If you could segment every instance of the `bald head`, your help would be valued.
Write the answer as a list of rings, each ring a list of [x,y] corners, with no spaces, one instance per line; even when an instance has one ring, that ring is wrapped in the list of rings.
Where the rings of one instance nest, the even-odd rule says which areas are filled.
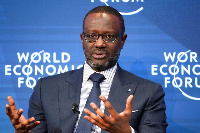
[[[124,33],[125,31],[124,21],[123,17],[117,10],[112,7],[108,6],[100,6],[96,7],[89,11],[85,16],[83,22],[83,30],[84,32],[85,19],[86,19],[88,15],[95,13],[102,13],[111,14],[117,17],[118,17],[121,29],[121,33]]]

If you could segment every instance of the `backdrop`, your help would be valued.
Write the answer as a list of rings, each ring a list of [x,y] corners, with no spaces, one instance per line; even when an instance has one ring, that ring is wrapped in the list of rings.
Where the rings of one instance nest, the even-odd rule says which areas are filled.
[[[27,119],[28,104],[29,98],[38,79],[38,78],[48,76],[82,67],[85,59],[82,49],[80,38],[80,34],[82,31],[82,22],[85,14],[94,7],[101,5],[105,5],[114,7],[123,14],[125,20],[126,30],[128,37],[118,63],[125,69],[141,77],[152,80],[162,85],[166,94],[165,98],[167,109],[167,121],[169,125],[167,129],[167,133],[196,133],[200,132],[200,81],[199,77],[200,73],[200,45],[200,10],[200,0],[0,0],[0,133],[13,133],[14,129],[5,113],[5,105],[7,102],[6,96],[10,95],[15,99],[16,107],[24,109],[24,114]]]

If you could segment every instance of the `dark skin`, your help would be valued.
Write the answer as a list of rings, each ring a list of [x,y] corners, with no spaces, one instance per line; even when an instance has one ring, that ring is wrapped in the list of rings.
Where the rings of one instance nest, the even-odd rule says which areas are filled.
[[[110,116],[105,115],[96,104],[92,102],[90,105],[95,111],[99,116],[96,115],[87,109],[85,107],[84,111],[88,116],[83,117],[92,123],[103,129],[112,133],[131,133],[132,131],[131,127],[130,126],[129,121],[132,111],[132,103],[133,95],[130,95],[127,99],[126,103],[126,107],[124,111],[118,114],[114,108],[111,104],[104,96],[100,95],[100,97],[99,98],[104,102],[105,106],[109,112],[110,114]]]
[[[35,119],[36,118],[32,117],[28,119],[27,119],[22,115],[23,111],[23,109],[19,109],[19,110],[16,108],[15,103],[12,97],[10,96],[7,97],[7,99],[9,104],[10,105],[6,104],[6,113],[9,117],[11,121],[13,126],[15,129],[15,133],[30,133],[30,130],[34,128],[41,123],[39,122],[41,121],[35,121]],[[32,123],[33,122],[35,123]],[[31,123],[33,124],[30,124]]]
[[[85,119],[98,126],[103,129],[112,133],[131,133],[132,131],[129,122],[132,110],[132,103],[133,95],[130,95],[127,99],[126,103],[126,107],[124,111],[118,114],[114,108],[111,104],[104,96],[100,95],[100,99],[104,102],[105,106],[109,112],[110,116],[105,115],[99,108],[95,103],[90,103],[91,106],[99,116],[96,115],[87,109],[85,107],[84,112],[89,116],[85,116]],[[95,42],[89,42],[85,41],[84,36],[81,34],[80,36],[82,41],[82,45],[85,53],[86,54],[90,55],[85,57],[87,62],[94,70],[98,71],[100,71],[88,63],[88,60],[90,60],[96,65],[100,65],[108,63],[106,62],[110,62],[106,69],[104,70],[108,69],[116,64],[117,60],[115,61],[110,60],[111,55],[112,55],[123,48],[127,36],[125,33],[123,36],[119,36],[115,42],[113,43],[107,43],[103,41],[102,37],[98,37],[100,38]],[[95,13],[88,15],[88,16],[85,20],[84,29],[84,33],[99,33],[97,34],[111,33],[118,34],[122,32],[121,27],[119,22],[119,18],[114,15],[110,14],[102,13]],[[101,52],[95,52],[99,50]]]
[[[89,42],[85,41],[84,37],[81,33],[80,38],[81,36],[82,45],[86,58],[86,62],[96,71],[102,71],[108,69],[112,67],[116,64],[118,57],[115,61],[114,57],[117,56],[116,53],[120,53],[120,52],[124,45],[127,35],[125,34],[121,36],[118,36],[116,41],[111,43],[107,43],[103,41],[102,37],[98,37],[100,38],[95,42]],[[103,34],[108,33],[117,34],[122,33],[122,31],[121,26],[119,22],[119,18],[116,16],[111,14],[101,13],[92,13],[94,14],[89,14],[85,20],[84,27],[84,33],[94,33]],[[89,59],[94,65],[99,66],[97,65],[101,66],[99,69],[98,69],[94,67],[90,64]],[[105,64],[109,64],[107,66],[101,67]]]
[[[85,107],[84,112],[89,116],[85,116],[85,119],[98,126],[103,129],[112,133],[131,133],[131,128],[129,124],[129,120],[132,112],[132,103],[133,95],[130,95],[127,99],[126,103],[126,107],[124,111],[120,113],[117,113],[113,106],[110,103],[104,96],[100,95],[100,99],[104,102],[105,106],[109,112],[110,116],[105,115],[99,108],[95,103],[90,103],[91,106],[99,116],[96,115],[87,109]],[[118,57],[115,61],[113,58],[119,55],[114,54],[120,51],[124,45],[127,35],[118,36],[116,41],[113,43],[105,43],[100,36],[95,43],[90,43],[85,41],[83,35],[81,34],[82,47],[83,47],[85,54],[87,54],[86,58],[86,62],[88,62],[88,57],[94,65],[101,66],[105,64],[109,64],[101,68],[101,69],[90,66],[96,71],[100,71],[108,69],[112,67],[116,64]],[[118,17],[110,14],[102,13],[95,13],[88,15],[86,19],[85,18],[84,31],[86,33],[100,33],[98,34],[110,33],[117,34],[122,32],[119,21]],[[22,109],[17,109],[14,102],[13,98],[10,96],[7,97],[9,105],[6,105],[6,113],[9,117],[15,129],[15,133],[30,133],[30,130],[34,128],[41,123],[39,121],[35,121],[34,117],[27,119],[22,115],[23,111]]]

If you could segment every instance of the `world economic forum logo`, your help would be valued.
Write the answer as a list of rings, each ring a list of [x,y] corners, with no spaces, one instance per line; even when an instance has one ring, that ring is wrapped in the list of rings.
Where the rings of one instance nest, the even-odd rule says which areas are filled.
[[[145,1],[143,0],[91,0],[92,3],[100,1],[100,2],[105,3],[106,6],[111,6],[112,4],[113,8],[115,4],[120,4],[125,3],[126,5],[129,4],[127,5],[132,5],[132,11],[121,11],[119,12],[123,15],[131,15],[136,14],[142,11],[143,9],[143,7],[142,6],[138,7],[136,8],[138,9],[134,9],[134,3],[135,5],[138,4],[142,3]]]
[[[200,82],[199,78],[200,72],[200,66],[199,61],[197,57],[198,57],[196,52],[191,52],[193,51],[189,50],[185,52],[165,52],[163,53],[165,61],[165,63],[163,64],[152,64],[151,67],[151,74],[156,76],[160,76],[160,77],[164,76],[164,87],[167,88],[172,88],[172,87],[176,88],[180,91],[182,95],[192,100],[200,100],[200,94],[198,93],[200,88]]]
[[[32,90],[35,86],[38,79],[45,76],[51,76],[57,74],[63,73],[69,71],[69,70],[73,70],[81,68],[84,65],[80,64],[76,65],[71,62],[71,55],[67,52],[48,52],[43,50],[39,52],[32,52],[34,53],[26,52],[18,52],[16,53],[18,62],[18,64],[9,64],[5,65],[5,75],[10,76],[17,77],[18,84],[17,87],[19,88],[23,87],[32,88]]]

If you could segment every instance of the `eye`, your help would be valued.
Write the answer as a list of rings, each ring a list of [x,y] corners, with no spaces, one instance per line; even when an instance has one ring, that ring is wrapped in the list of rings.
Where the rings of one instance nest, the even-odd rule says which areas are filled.
[[[87,37],[90,38],[97,38],[99,36],[96,34],[87,34]]]
[[[105,34],[105,38],[110,39],[114,39],[115,38],[115,34]]]

